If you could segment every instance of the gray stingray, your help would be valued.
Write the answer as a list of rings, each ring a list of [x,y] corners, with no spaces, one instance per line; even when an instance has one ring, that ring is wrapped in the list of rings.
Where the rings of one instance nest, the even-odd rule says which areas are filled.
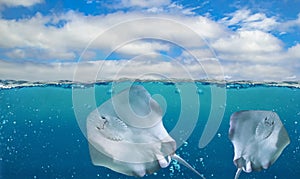
[[[290,142],[288,134],[281,121],[279,117],[275,112],[269,111],[250,110],[248,111],[242,111],[236,112],[231,116],[230,121],[229,137],[234,147],[234,157],[233,162],[238,168],[236,173],[235,178],[236,179],[238,178],[242,170],[248,173],[252,171],[259,171],[263,169],[266,169],[275,162],[280,155],[284,149]]]
[[[161,108],[158,103],[154,100],[145,88],[141,86],[133,86],[121,92],[120,92],[91,112],[87,118],[87,133],[89,144],[90,155],[93,164],[99,166],[103,166],[115,171],[126,175],[142,177],[146,174],[150,174],[155,172],[161,168],[167,167],[170,163],[172,158],[178,161],[196,173],[203,178],[205,177],[196,171],[191,165],[175,154],[176,146],[176,142],[167,132],[162,123],[162,117],[163,113]]]

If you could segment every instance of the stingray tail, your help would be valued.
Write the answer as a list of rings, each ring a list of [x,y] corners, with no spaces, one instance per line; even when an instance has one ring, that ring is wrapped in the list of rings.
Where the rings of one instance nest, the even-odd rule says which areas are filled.
[[[192,167],[192,166],[179,156],[175,154],[171,156],[171,158],[178,161],[178,162],[191,170],[198,175],[202,177],[202,179],[205,179],[204,175],[199,173],[199,172]]]
[[[238,168],[236,172],[235,177],[234,179],[238,179],[242,171],[242,168]]]

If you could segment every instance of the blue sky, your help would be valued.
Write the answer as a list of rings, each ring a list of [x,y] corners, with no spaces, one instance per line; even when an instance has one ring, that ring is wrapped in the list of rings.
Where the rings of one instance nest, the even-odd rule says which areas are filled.
[[[118,78],[123,77],[136,78],[140,76],[152,76],[146,74],[160,74],[169,78],[191,78],[195,79],[210,78],[237,80],[280,81],[285,80],[300,81],[300,17],[300,0],[266,1],[253,0],[247,1],[232,1],[228,0],[210,1],[182,0],[178,1],[164,0],[121,0],[108,2],[99,0],[22,0],[18,1],[0,0],[0,79],[46,80],[72,79],[76,67],[80,66],[81,74],[85,80]],[[96,72],[89,78],[89,71]],[[142,22],[137,19],[147,19]]]

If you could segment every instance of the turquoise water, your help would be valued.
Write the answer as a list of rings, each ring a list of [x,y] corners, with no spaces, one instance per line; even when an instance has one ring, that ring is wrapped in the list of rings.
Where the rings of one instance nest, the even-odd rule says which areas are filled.
[[[102,167],[93,166],[90,159],[88,148],[88,143],[81,129],[85,127],[81,125],[82,119],[78,119],[76,112],[83,110],[85,115],[94,110],[93,105],[85,102],[85,96],[80,96],[83,104],[74,104],[74,89],[83,94],[87,91],[93,91],[96,98],[95,102],[97,107],[116,93],[112,89],[112,82],[102,83],[85,85],[63,84],[46,84],[34,86],[30,85],[26,87],[21,85],[11,88],[0,88],[0,178],[131,178]],[[236,168],[232,161],[233,157],[233,146],[228,138],[229,120],[230,115],[235,111],[252,109],[269,110],[277,112],[288,131],[291,141],[277,161],[267,170],[248,174],[242,173],[240,178],[299,178],[300,174],[299,168],[300,164],[300,89],[295,87],[276,86],[264,85],[231,84],[226,86],[207,83],[192,83],[196,86],[195,93],[188,93],[188,97],[183,95],[184,92],[178,89],[190,86],[190,82],[173,83],[155,82],[138,82],[139,85],[143,85],[152,95],[159,94],[165,109],[165,115],[162,121],[168,131],[172,131],[178,121],[182,108],[182,101],[198,98],[199,102],[199,114],[196,125],[186,141],[180,146],[176,153],[186,160],[208,178],[233,178]],[[199,142],[205,125],[210,115],[211,108],[220,108],[224,109],[221,125],[212,139],[204,148],[199,148]],[[146,176],[146,178],[200,178],[184,167],[173,161],[169,167],[162,169],[151,175]],[[212,102],[217,96],[211,92],[212,88],[217,88],[225,93],[226,100],[224,106],[215,106]],[[184,124],[188,125],[191,119],[185,119]],[[178,136],[173,136],[176,140],[180,140]],[[190,106],[191,110],[196,106]]]

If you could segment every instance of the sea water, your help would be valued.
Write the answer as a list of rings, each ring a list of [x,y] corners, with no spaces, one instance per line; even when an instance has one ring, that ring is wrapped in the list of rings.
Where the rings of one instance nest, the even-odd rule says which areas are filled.
[[[78,111],[85,110],[85,116],[116,93],[113,86],[113,82],[105,82],[90,84],[80,84],[67,82],[51,83],[33,83],[9,81],[2,81],[0,91],[0,178],[132,178],[115,172],[106,168],[93,165],[89,156],[88,143],[86,138],[82,119],[78,119]],[[188,103],[189,98],[183,95],[185,87],[193,86],[194,92],[189,92],[190,100],[196,99],[198,105],[190,105],[190,109],[198,111],[197,119],[189,119],[188,114],[179,125],[190,125],[191,120],[197,120],[192,131],[188,131],[188,137],[182,141],[175,152],[208,178],[233,178],[236,170],[233,160],[233,147],[228,137],[229,121],[230,115],[236,111],[243,110],[270,110],[278,113],[292,141],[283,152],[276,162],[268,169],[260,172],[242,173],[240,178],[300,178],[300,89],[298,83],[285,85],[279,85],[275,83],[261,84],[249,83],[237,83],[223,84],[204,82],[171,82],[149,81],[139,81],[136,85],[143,85],[152,96],[159,95],[157,99],[164,109],[163,123],[168,132],[173,130],[178,122],[183,109]],[[145,176],[145,178],[200,178],[176,161],[172,161],[171,166],[159,170],[153,174]],[[212,108],[219,108],[222,113],[220,126],[207,145],[199,147],[199,142],[206,124],[210,118]],[[92,91],[95,99],[95,106],[86,103],[84,96],[74,104],[78,92],[84,95],[85,91]],[[214,88],[221,90],[222,94],[221,98],[225,100],[224,104],[219,106],[212,104],[215,99],[220,97],[213,93]],[[177,135],[176,140],[180,140]]]

